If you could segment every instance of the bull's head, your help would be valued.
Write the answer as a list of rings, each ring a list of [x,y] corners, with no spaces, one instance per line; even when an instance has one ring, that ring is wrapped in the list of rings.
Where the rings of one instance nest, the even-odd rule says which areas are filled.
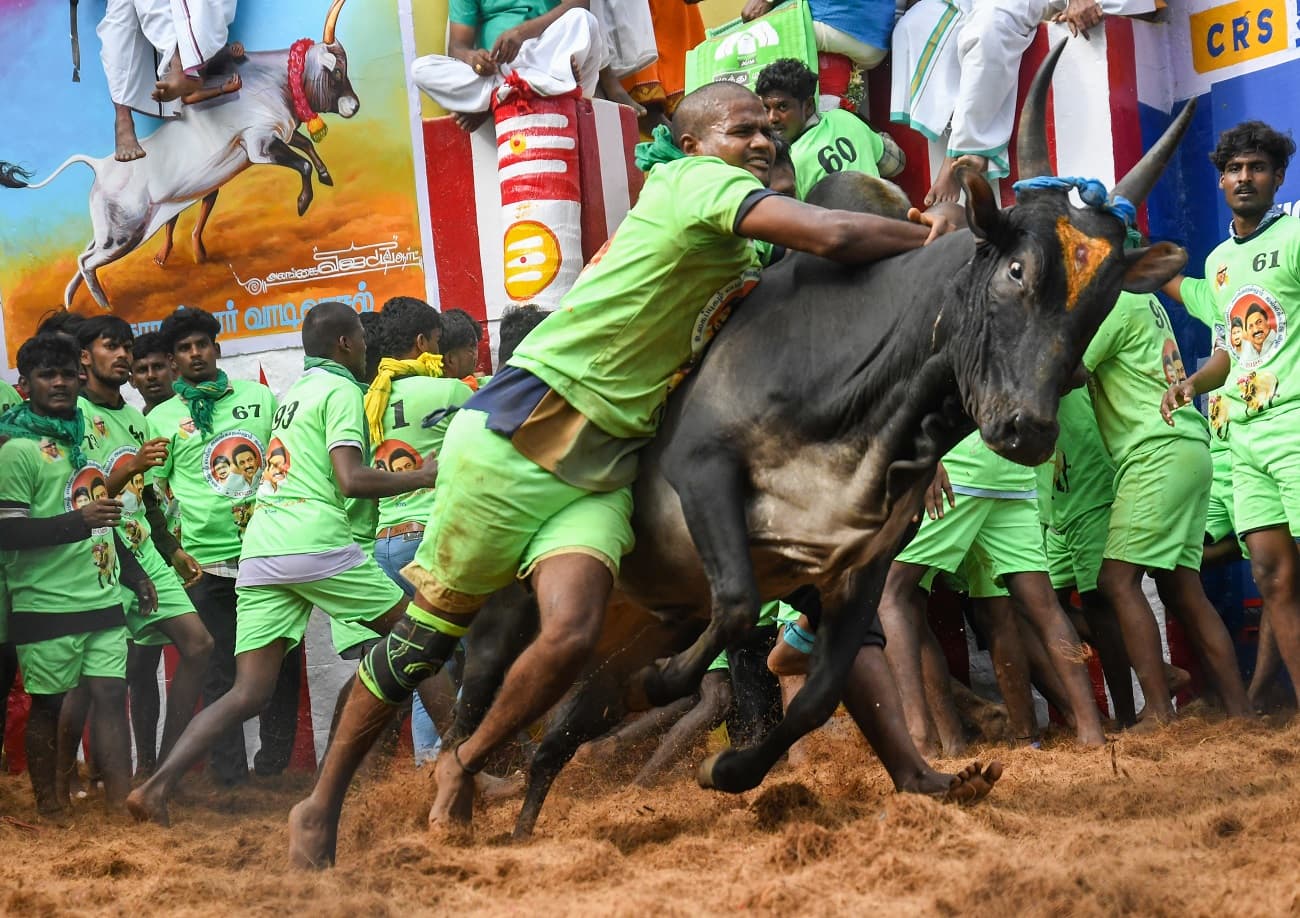
[[[1056,417],[1060,395],[1081,362],[1082,353],[1122,291],[1152,293],[1175,275],[1186,261],[1186,251],[1169,243],[1126,251],[1124,220],[1102,209],[1073,207],[1066,188],[1022,190],[1016,206],[1000,212],[990,185],[977,170],[962,169],[967,221],[979,244],[956,293],[970,308],[960,327],[949,330],[954,366],[966,409],[986,442],[997,453],[1023,464],[1037,464],[1049,457],[1058,433]],[[1016,143],[1021,178],[1052,175],[1044,126],[1046,94],[1064,41],[1050,53],[1036,75],[1024,106]],[[1184,133],[1194,108],[1190,102],[1153,148],[1115,187],[1113,197],[1123,195],[1136,207],[1145,199]]]
[[[304,68],[304,83],[308,99],[313,109],[319,113],[329,112],[336,113],[345,118],[352,118],[359,109],[359,101],[348,77],[346,52],[335,36],[337,21],[345,0],[335,0],[328,13],[322,41],[312,46],[307,52]]]

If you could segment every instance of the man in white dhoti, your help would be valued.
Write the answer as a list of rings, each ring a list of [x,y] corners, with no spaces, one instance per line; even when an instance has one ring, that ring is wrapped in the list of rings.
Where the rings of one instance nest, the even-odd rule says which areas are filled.
[[[898,22],[893,35],[891,120],[908,125],[933,141],[946,143],[946,157],[924,201],[926,207],[943,201],[958,202],[962,190],[952,166],[961,155],[977,160],[991,179],[1009,175],[1007,149],[1014,122],[1020,59],[1033,40],[1040,22],[1053,21],[1067,25],[1074,34],[1084,33],[1101,22],[1104,14],[1136,15],[1154,13],[1159,0],[940,0],[920,0]]]
[[[611,57],[600,26],[582,0],[451,0],[447,55],[420,56],[411,66],[411,78],[428,95],[455,115],[458,126],[471,131],[483,121],[496,93],[513,74],[542,96],[559,96],[579,88],[585,97],[591,97],[598,87],[607,98],[642,111],[608,69]]]
[[[232,73],[214,87],[205,87],[204,80],[227,47],[228,28],[236,13],[236,0],[107,0],[105,14],[96,30],[101,42],[101,58],[115,110],[115,159],[125,162],[143,157],[146,153],[137,140],[132,111],[163,118],[179,115],[179,103],[190,104],[240,89],[239,76]],[[243,57],[242,47],[235,44],[228,49],[234,57]]]

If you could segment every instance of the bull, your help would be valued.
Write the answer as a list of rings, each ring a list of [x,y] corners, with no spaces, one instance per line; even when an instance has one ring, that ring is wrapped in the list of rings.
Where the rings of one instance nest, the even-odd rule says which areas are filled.
[[[96,173],[89,199],[93,238],[78,258],[78,269],[65,288],[64,306],[70,310],[74,295],[83,282],[101,309],[112,309],[97,275],[99,269],[128,255],[166,224],[167,239],[156,261],[165,260],[177,216],[197,200],[204,204],[194,235],[196,257],[203,259],[202,231],[219,189],[253,164],[269,164],[290,168],[301,175],[302,187],[297,199],[297,215],[303,216],[313,199],[312,171],[324,185],[333,182],[311,139],[299,130],[305,120],[327,112],[351,119],[359,109],[359,102],[348,76],[346,51],[334,35],[344,0],[334,0],[326,19],[322,42],[304,44],[305,50],[288,49],[229,56],[215,77],[239,76],[243,87],[238,93],[187,106],[182,118],[166,122],[141,142],[147,157],[124,163],[109,155],[98,159],[79,154],[70,157],[42,182],[29,184],[30,173],[10,163],[0,162],[0,183],[11,188],[41,188],[74,163],[84,163]],[[300,85],[295,85],[290,74],[301,69]]]
[[[849,669],[871,627],[891,560],[912,532],[939,458],[975,428],[994,451],[1026,466],[1043,462],[1055,447],[1058,403],[1097,329],[1123,290],[1152,293],[1182,268],[1187,252],[1169,242],[1125,252],[1125,222],[1104,209],[1074,207],[1062,186],[1027,189],[1003,212],[983,175],[962,168],[967,227],[918,250],[865,266],[847,266],[798,252],[776,264],[718,334],[700,368],[670,397],[662,427],[642,456],[634,503],[635,550],[624,559],[604,638],[588,673],[558,710],[534,757],[516,835],[530,834],[552,781],[580,744],[618,723],[627,711],[665,704],[692,691],[717,653],[752,628],[761,601],[816,586],[823,607],[808,679],[779,724],[751,748],[719,752],[700,767],[701,785],[733,793],[754,788],[795,741],[827,720],[839,702]],[[514,654],[529,640],[534,612],[520,599],[509,614],[481,615],[483,640],[472,630],[463,702],[450,741],[472,729]],[[1029,88],[1016,145],[1021,176],[1052,176],[1044,129],[1046,95],[1063,43],[1052,50]],[[1114,193],[1140,205],[1163,170],[1195,111],[1190,102],[1153,148],[1117,185]],[[646,664],[680,649],[666,663]]]

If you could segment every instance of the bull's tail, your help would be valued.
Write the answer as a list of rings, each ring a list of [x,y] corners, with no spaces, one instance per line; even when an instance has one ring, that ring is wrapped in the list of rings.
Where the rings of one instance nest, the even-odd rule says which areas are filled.
[[[95,171],[96,159],[79,154],[70,157],[43,181],[31,185],[27,180],[31,178],[34,173],[18,165],[4,161],[0,161],[0,186],[18,189],[26,188],[35,189],[43,187],[51,182],[63,171],[74,163],[84,163]]]

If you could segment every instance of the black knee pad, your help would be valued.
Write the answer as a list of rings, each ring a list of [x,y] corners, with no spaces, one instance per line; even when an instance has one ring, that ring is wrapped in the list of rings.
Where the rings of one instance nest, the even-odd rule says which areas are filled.
[[[389,634],[371,649],[362,662],[359,671],[359,677],[365,686],[382,701],[395,705],[406,701],[420,682],[438,672],[446,659],[452,655],[460,639],[442,633],[407,616],[402,618]]]

